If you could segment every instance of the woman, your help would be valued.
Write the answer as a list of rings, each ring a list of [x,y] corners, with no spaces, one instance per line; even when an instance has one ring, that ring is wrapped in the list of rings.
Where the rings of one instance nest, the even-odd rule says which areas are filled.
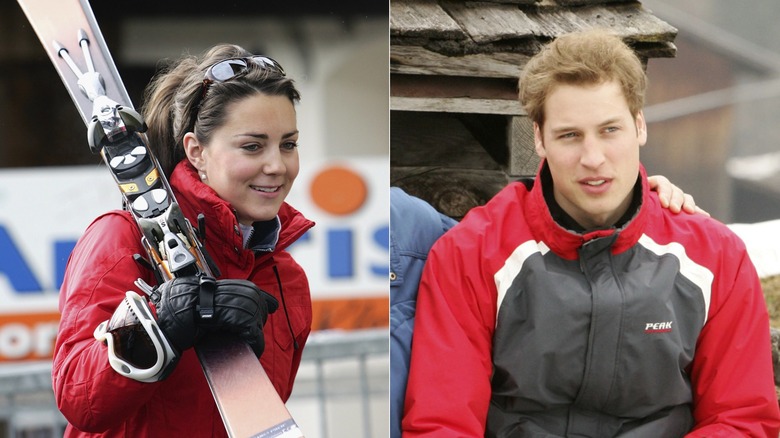
[[[201,213],[206,221],[205,248],[224,280],[216,281],[215,306],[222,297],[239,297],[241,304],[231,318],[208,326],[191,322],[196,311],[197,281],[186,277],[169,281],[155,288],[154,311],[164,339],[173,348],[175,359],[165,362],[165,369],[153,369],[142,378],[108,362],[113,349],[93,336],[106,340],[106,323],[118,307],[120,314],[127,290],[138,290],[132,285],[138,278],[155,285],[154,274],[133,259],[135,254],[145,254],[136,224],[128,211],[113,211],[99,217],[90,225],[71,255],[60,295],[61,322],[53,360],[53,385],[58,406],[69,422],[65,436],[84,436],[94,433],[106,436],[227,436],[192,345],[205,333],[219,331],[215,326],[238,334],[252,346],[282,399],[288,400],[311,324],[311,298],[306,275],[285,249],[314,224],[284,202],[299,171],[295,104],[301,97],[279,64],[270,58],[253,55],[234,45],[217,45],[200,58],[185,57],[156,77],[147,90],[143,117],[148,126],[147,139],[171,185],[183,213],[194,224]]]

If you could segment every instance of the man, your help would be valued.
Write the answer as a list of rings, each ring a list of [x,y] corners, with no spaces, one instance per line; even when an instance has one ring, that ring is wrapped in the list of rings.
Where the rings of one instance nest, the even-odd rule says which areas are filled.
[[[484,206],[475,209],[433,245],[420,286],[403,425],[405,436],[589,437],[778,436],[780,419],[773,381],[767,312],[757,275],[743,244],[726,226],[704,215],[676,215],[661,207],[658,196],[651,191],[638,155],[648,136],[642,109],[646,80],[640,60],[619,38],[599,30],[561,36],[528,62],[520,83],[520,97],[534,126],[535,149],[543,160],[533,184],[512,183]]]
[[[390,438],[401,438],[401,423],[408,371],[418,286],[425,262],[431,247],[440,236],[458,222],[440,213],[432,206],[423,200],[408,194],[400,187],[392,187],[390,194],[390,377]],[[710,215],[696,205],[692,196],[685,193],[662,175],[656,175],[648,178],[650,189],[658,192],[662,206],[675,213],[685,212]]]

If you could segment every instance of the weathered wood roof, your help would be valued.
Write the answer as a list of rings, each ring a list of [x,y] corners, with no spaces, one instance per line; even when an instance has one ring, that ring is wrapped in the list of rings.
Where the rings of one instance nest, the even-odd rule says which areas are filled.
[[[491,1],[449,0],[391,0],[390,5],[391,73],[410,74],[516,78],[528,57],[536,53],[543,44],[565,33],[593,27],[605,27],[613,30],[635,48],[642,58],[673,57],[677,48],[672,44],[678,30],[655,16],[637,1],[601,0],[513,0]]]

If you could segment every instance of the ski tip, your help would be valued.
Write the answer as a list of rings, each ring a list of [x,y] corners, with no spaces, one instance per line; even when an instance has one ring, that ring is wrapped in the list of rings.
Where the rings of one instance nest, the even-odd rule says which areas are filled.
[[[86,41],[89,42],[89,38],[87,34],[83,29],[79,29],[78,32],[77,37],[79,44],[84,40],[88,40]]]

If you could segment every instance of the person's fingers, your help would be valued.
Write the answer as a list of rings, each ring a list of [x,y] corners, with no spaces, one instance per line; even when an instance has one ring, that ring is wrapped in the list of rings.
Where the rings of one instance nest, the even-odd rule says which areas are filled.
[[[648,181],[650,189],[656,191],[659,197],[662,207],[668,208],[672,197],[673,186],[669,180],[665,177],[661,175],[654,175],[649,177],[648,176]]]
[[[693,203],[692,205],[696,206],[691,196],[686,194],[678,187],[670,182],[669,183],[670,188],[669,191],[669,198],[667,202],[669,210],[675,213],[679,213],[686,204],[687,203]]]
[[[688,194],[684,194],[683,201],[681,205],[682,210],[688,213],[693,214],[697,212],[696,208],[697,208],[694,200],[692,196]]]
[[[685,193],[682,189],[671,183],[672,182],[662,175],[653,175],[648,178],[650,189],[656,191],[662,207],[667,208],[675,214],[683,211],[690,214],[703,214],[709,217],[710,215],[708,212],[697,206],[695,200],[692,195]]]

